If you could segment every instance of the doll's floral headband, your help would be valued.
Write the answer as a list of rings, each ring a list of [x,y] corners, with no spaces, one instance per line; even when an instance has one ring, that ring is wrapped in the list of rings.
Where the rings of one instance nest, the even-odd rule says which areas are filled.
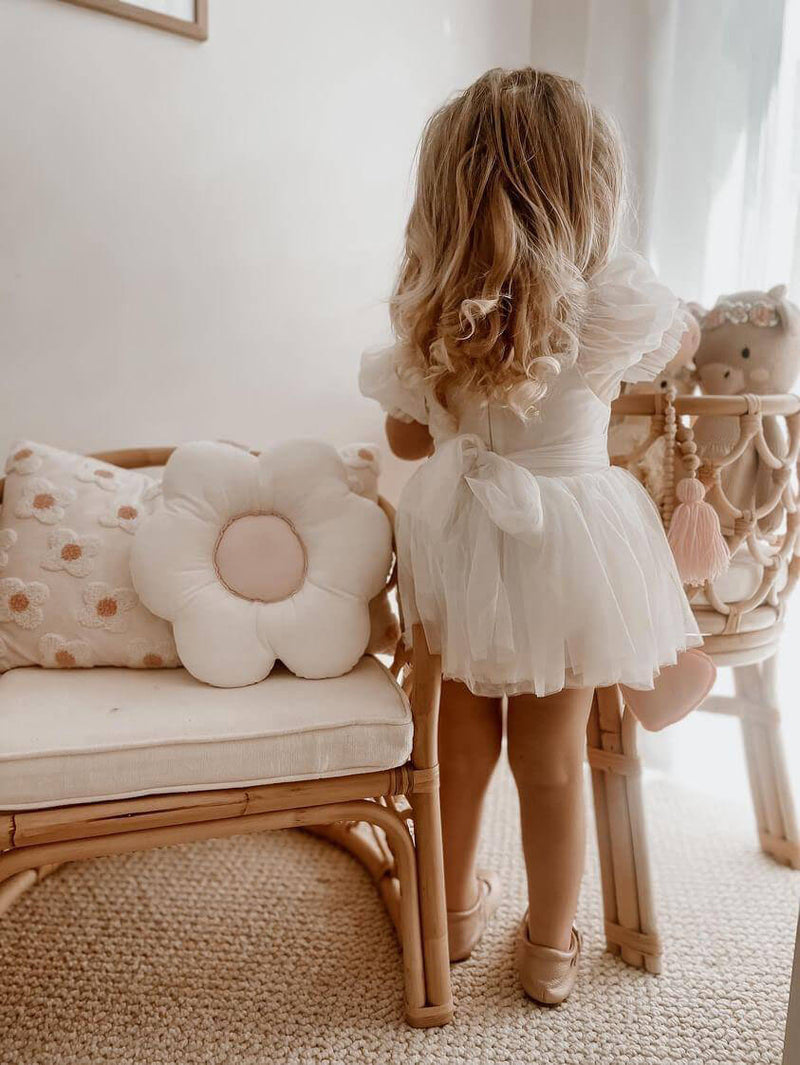
[[[722,299],[701,319],[702,330],[714,329],[728,323],[736,325],[749,324],[760,327],[773,327],[781,324],[776,302],[768,297],[761,297],[754,299]]]

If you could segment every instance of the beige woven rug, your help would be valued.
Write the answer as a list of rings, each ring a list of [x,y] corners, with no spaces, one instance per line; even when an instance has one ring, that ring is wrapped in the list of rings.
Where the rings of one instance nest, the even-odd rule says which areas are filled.
[[[486,830],[486,859],[503,873],[508,891],[498,918],[474,958],[454,969],[455,1023],[441,1030],[413,1031],[402,1023],[400,961],[393,934],[369,879],[353,859],[326,843],[295,831],[212,842],[74,865],[63,869],[30,892],[0,924],[0,1063],[26,1065],[57,1063],[301,1063],[530,1063],[534,1065],[659,1065],[666,1062],[771,1065],[780,1061],[800,880],[756,851],[749,810],[688,793],[660,780],[645,780],[666,960],[665,973],[657,978],[633,971],[603,952],[597,866],[592,838],[580,916],[587,944],[579,986],[565,1007],[546,1011],[525,1001],[511,964],[514,929],[525,905],[514,790],[505,771],[495,781]]]

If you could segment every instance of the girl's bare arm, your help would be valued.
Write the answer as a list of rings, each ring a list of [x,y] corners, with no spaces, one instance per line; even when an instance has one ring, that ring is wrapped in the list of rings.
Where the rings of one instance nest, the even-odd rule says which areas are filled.
[[[386,419],[385,431],[391,450],[397,457],[408,460],[416,460],[424,458],[431,454],[433,447],[433,442],[427,426],[417,421],[408,422],[402,421],[389,415]]]

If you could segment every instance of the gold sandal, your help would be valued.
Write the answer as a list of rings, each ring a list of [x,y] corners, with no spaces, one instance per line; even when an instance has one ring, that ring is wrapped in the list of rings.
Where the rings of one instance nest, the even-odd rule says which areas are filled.
[[[565,951],[531,943],[528,930],[528,916],[527,911],[518,931],[516,946],[516,964],[523,988],[528,996],[541,1005],[558,1005],[566,999],[574,987],[583,938],[577,928],[572,928],[569,950]]]
[[[485,870],[477,870],[479,894],[476,903],[468,909],[459,911],[447,910],[447,918],[450,962],[456,962],[467,960],[482,937],[489,922],[499,905],[501,894],[501,881],[495,873]]]

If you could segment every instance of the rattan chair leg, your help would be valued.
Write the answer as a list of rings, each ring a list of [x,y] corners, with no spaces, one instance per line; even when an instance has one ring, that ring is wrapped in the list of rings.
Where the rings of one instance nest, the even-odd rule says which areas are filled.
[[[630,710],[625,706],[622,723],[622,748],[626,757],[635,761],[635,770],[624,777],[627,796],[627,805],[630,823],[633,856],[636,879],[640,935],[635,939],[640,947],[645,970],[654,974],[660,973],[662,966],[662,948],[657,929],[650,860],[642,788],[641,765],[636,739],[637,722]]]
[[[396,862],[387,845],[384,852],[370,831],[371,827],[362,822],[341,822],[330,825],[309,826],[306,830],[310,833],[333,843],[347,851],[363,865],[376,887],[400,940],[401,939],[400,916],[400,887],[397,875]]]
[[[412,764],[414,768],[414,784],[409,798],[412,806],[416,850],[427,999],[434,1018],[432,1024],[446,1023],[453,1015],[444,880],[441,821],[439,796],[438,747],[438,719],[441,679],[441,659],[430,654],[422,626],[417,624],[413,630],[414,663],[411,701],[415,724]]]
[[[438,786],[436,790],[412,795],[417,863],[426,988],[429,1007],[438,1010],[439,1019],[428,1022],[440,1024],[453,1015],[442,857],[442,841]]]
[[[656,928],[641,790],[639,776],[641,767],[635,740],[635,723],[628,713],[623,719],[624,706],[618,687],[597,690],[588,728],[589,759],[592,770],[598,841],[603,887],[606,937],[609,951],[619,954],[626,963],[653,973],[660,973],[662,949]]]
[[[776,655],[762,663],[733,667],[736,696],[732,708],[740,720],[750,788],[761,848],[781,863],[796,869],[800,868],[800,838],[783,743],[775,682]]]
[[[58,869],[64,863],[52,863],[36,869],[25,870],[5,881],[0,883],[0,916],[9,911],[22,895],[32,887]]]
[[[441,875],[441,830],[437,786],[435,790],[418,792],[412,799],[421,935],[421,954],[423,963],[426,1003],[422,1008],[407,1003],[406,1016],[409,1023],[416,1027],[429,1027],[445,1024],[452,1018],[453,1010],[450,981],[445,902],[443,890],[439,898],[438,885]],[[369,833],[364,823],[338,823],[331,825],[310,826],[309,831],[344,848],[363,864],[375,883],[403,944],[403,933],[400,909],[402,890],[396,858],[387,842],[385,851]]]
[[[606,783],[607,771],[596,764],[598,755],[602,753],[601,734],[596,692],[587,728],[587,745],[591,774],[594,810],[601,879],[605,928],[618,925],[617,901],[611,840],[611,830]],[[607,937],[607,951],[618,956],[621,951],[620,945]]]

